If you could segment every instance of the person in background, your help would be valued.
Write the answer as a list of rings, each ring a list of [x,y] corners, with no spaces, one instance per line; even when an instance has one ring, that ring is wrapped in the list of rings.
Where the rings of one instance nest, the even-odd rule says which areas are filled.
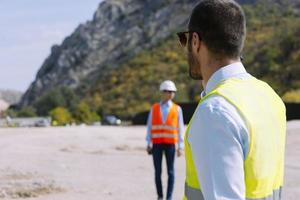
[[[147,140],[147,150],[148,154],[152,154],[155,172],[155,181],[158,198],[158,200],[163,200],[163,190],[161,177],[162,169],[162,163],[163,153],[166,157],[167,168],[168,178],[168,182],[166,199],[171,200],[174,186],[175,171],[174,170],[174,163],[176,151],[176,143],[177,145],[177,155],[178,157],[182,155],[184,147],[184,127],[183,116],[181,107],[174,103],[172,100],[174,97],[177,90],[175,85],[171,80],[167,80],[162,82],[160,86],[161,98],[161,102],[153,104],[148,117],[146,142]]]
[[[185,138],[186,178],[184,200],[265,200],[269,199],[278,200],[282,199],[282,193],[284,169],[284,157],[286,133],[286,119],[285,106],[281,99],[268,84],[255,78],[246,71],[240,59],[246,34],[246,22],[244,13],[239,4],[232,0],[201,0],[192,11],[187,31],[178,33],[179,39],[182,45],[187,50],[190,75],[192,79],[203,80],[204,88],[200,102],[188,126]]]

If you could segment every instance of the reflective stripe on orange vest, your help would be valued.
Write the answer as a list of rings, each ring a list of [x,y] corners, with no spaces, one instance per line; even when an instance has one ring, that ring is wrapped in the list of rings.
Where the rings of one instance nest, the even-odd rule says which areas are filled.
[[[161,104],[157,103],[153,105],[152,110],[152,126],[151,131],[152,143],[155,144],[176,144],[178,140],[178,120],[179,116],[178,115],[178,109],[177,105],[173,103],[170,109],[166,120],[164,124],[161,113],[160,105]]]

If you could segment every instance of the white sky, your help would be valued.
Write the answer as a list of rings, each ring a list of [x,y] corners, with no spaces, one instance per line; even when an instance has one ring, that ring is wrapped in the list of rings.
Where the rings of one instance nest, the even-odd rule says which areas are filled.
[[[34,79],[37,72],[45,59],[50,53],[51,46],[54,44],[60,44],[66,36],[70,35],[78,25],[92,19],[93,15],[97,8],[101,0],[0,0],[0,89],[10,89],[22,91],[26,90]]]

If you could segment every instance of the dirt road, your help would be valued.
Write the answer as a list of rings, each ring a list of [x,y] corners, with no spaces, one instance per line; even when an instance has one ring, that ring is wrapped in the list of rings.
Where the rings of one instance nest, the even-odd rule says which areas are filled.
[[[9,129],[0,129],[0,199],[70,200],[156,200],[153,175],[152,158],[145,154],[145,127],[103,127],[78,127],[56,128],[31,128]],[[286,157],[286,175],[284,199],[289,200],[296,200],[300,195],[300,121],[293,121],[288,123],[288,131]],[[185,170],[183,157],[176,159],[176,182],[174,196],[174,200],[181,199],[183,193],[184,177]],[[166,173],[164,160],[164,185],[166,185]]]

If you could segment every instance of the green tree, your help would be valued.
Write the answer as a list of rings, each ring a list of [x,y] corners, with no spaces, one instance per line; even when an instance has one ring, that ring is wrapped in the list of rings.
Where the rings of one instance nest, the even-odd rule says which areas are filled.
[[[99,116],[96,112],[92,111],[90,107],[89,107],[87,103],[83,102],[82,102],[78,104],[76,108],[73,116],[77,123],[93,124],[91,123],[95,122],[100,121],[100,117]]]
[[[300,103],[300,90],[296,91],[290,91],[284,94],[283,96],[283,100],[288,103]]]
[[[91,111],[95,112],[100,113],[99,111],[100,111],[102,104],[103,103],[102,98],[100,94],[100,93],[97,92],[95,93],[94,94],[83,99],[83,103],[84,102],[90,107]]]
[[[61,107],[58,107],[56,108],[51,111],[50,110],[50,115],[52,119],[52,122],[56,122],[57,125],[64,125],[68,124],[72,122],[72,117],[69,111],[65,108]]]
[[[26,106],[26,107],[21,108],[21,110],[17,112],[17,117],[35,117],[37,116],[36,112],[34,108],[30,106]]]
[[[65,87],[60,87],[51,90],[39,98],[34,105],[34,106],[37,111],[38,115],[43,116],[49,115],[49,111],[50,111],[57,107],[64,107],[71,111],[71,112],[74,111],[79,101],[79,97],[74,93],[74,91],[69,88]]]

